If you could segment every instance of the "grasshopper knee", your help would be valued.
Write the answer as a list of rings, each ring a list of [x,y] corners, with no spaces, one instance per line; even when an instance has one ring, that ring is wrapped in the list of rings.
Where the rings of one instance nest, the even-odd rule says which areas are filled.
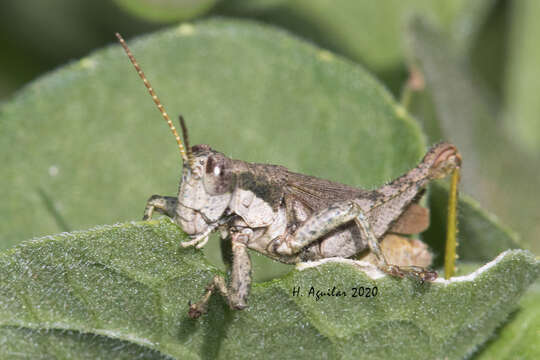
[[[432,157],[432,162],[430,170],[430,177],[433,179],[438,179],[443,178],[450,174],[453,170],[461,166],[462,159],[460,153],[454,145],[447,143],[441,143],[432,148],[426,157]]]
[[[297,253],[302,249],[311,243],[330,233],[333,230],[351,221],[361,214],[361,210],[358,204],[353,201],[343,201],[335,204],[314,214],[309,218],[292,234],[286,234],[284,238],[276,248],[276,252],[281,255],[292,255]]]

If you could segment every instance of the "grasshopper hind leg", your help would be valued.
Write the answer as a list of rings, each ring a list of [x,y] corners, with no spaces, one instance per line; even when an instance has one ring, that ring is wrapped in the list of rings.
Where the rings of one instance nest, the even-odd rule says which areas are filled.
[[[353,201],[343,201],[335,204],[314,214],[306,221],[292,234],[287,235],[275,242],[275,250],[278,254],[291,256],[298,253],[318,240],[334,231],[338,227],[354,221],[360,233],[360,237],[363,241],[359,244],[352,244],[350,238],[346,244],[337,242],[338,246],[334,243],[327,252],[322,250],[320,245],[316,244],[315,258],[340,256],[345,257],[353,256],[359,248],[364,249],[366,244],[375,259],[374,264],[387,274],[401,277],[408,276],[424,281],[434,280],[438,275],[434,272],[426,270],[422,267],[413,265],[407,266],[396,265],[389,263],[369,222],[358,205]],[[336,239],[336,235],[331,238]]]

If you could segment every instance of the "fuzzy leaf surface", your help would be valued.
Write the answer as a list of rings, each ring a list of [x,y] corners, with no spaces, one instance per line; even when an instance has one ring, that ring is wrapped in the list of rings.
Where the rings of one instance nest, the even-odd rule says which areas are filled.
[[[1,353],[28,357],[39,353],[59,358],[90,358],[106,351],[118,358],[145,356],[156,358],[165,355],[175,358],[306,358],[387,358],[404,359],[461,358],[485,341],[514,307],[519,297],[538,276],[540,265],[529,252],[521,250],[505,252],[489,265],[467,277],[421,285],[416,281],[383,277],[375,280],[350,264],[332,262],[302,270],[294,270],[283,278],[254,286],[250,298],[250,307],[243,311],[230,311],[220,296],[212,297],[209,313],[196,320],[187,317],[188,301],[197,299],[217,270],[206,261],[202,251],[181,248],[178,242],[186,237],[177,226],[166,219],[155,221],[102,226],[91,230],[46,237],[27,242],[0,254],[0,349]],[[311,287],[324,292],[335,287],[347,295],[336,297],[324,296],[318,300],[309,293]],[[379,289],[376,297],[353,297],[354,289],[361,286]],[[294,286],[300,289],[300,296],[291,296]]]
[[[540,282],[536,281],[519,301],[519,309],[510,314],[508,321],[505,325],[497,330],[494,337],[489,341],[478,355],[477,360],[492,359],[534,359],[540,357],[540,324]]]

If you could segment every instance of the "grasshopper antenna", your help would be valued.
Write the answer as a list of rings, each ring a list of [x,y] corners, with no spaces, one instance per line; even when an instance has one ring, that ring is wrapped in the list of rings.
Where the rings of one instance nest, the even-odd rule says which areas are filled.
[[[181,126],[183,138],[184,143],[187,151],[187,155],[189,166],[191,169],[193,168],[194,160],[193,154],[191,148],[189,144],[188,131],[184,119],[182,115],[179,115],[179,121]]]
[[[154,102],[157,106],[161,114],[166,121],[169,126],[172,133],[175,138],[183,160],[184,162],[189,164],[191,169],[192,162],[187,155],[192,153],[188,146],[188,152],[187,154],[182,142],[176,129],[164,108],[145,75],[141,68],[137,62],[134,57],[122,36],[118,33],[115,34],[126,53],[137,72],[140,77],[143,81],[151,96]],[[185,140],[187,140],[187,131],[186,134]],[[186,141],[186,146],[188,145]]]

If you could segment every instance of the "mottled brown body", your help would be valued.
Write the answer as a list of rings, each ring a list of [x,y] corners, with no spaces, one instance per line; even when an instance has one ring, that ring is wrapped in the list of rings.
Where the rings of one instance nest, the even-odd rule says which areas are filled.
[[[251,265],[247,249],[251,249],[281,262],[292,264],[332,257],[351,258],[360,254],[389,274],[400,276],[409,275],[425,280],[433,279],[437,275],[422,268],[431,264],[431,255],[424,244],[419,240],[400,237],[395,234],[412,234],[421,232],[429,226],[429,212],[418,203],[429,180],[445,177],[462,162],[455,147],[447,143],[441,143],[431,148],[419,165],[395,180],[375,190],[364,190],[338,183],[292,172],[281,166],[251,163],[230,159],[206,145],[199,145],[192,148],[193,163],[185,167],[177,198],[154,196],[149,199],[144,218],[149,218],[154,210],[167,214],[194,239],[182,245],[203,247],[212,231],[219,229],[223,238],[231,239],[233,252],[233,264],[230,286],[226,286],[223,278],[217,276],[209,286],[203,299],[190,307],[190,316],[196,317],[205,312],[209,297],[216,289],[225,296],[232,308],[241,309],[246,307],[251,280]]]

